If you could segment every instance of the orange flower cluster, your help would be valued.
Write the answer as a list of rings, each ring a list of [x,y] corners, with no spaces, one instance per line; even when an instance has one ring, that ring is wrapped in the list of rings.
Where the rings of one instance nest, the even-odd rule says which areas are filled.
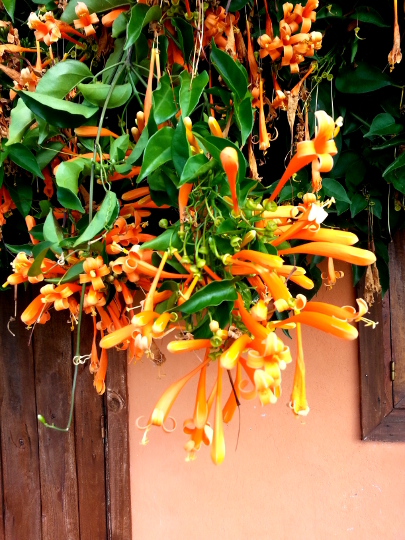
[[[263,58],[269,55],[274,62],[281,57],[281,66],[290,66],[291,73],[299,73],[299,65],[307,57],[312,57],[316,51],[320,49],[322,44],[322,34],[319,32],[309,32],[311,25],[316,19],[316,14],[314,10],[318,5],[318,0],[308,0],[306,6],[302,8],[301,4],[296,4],[295,7],[290,3],[283,4],[284,17],[280,20],[279,27],[279,36],[274,37],[266,34],[261,35],[258,39],[258,43],[260,47],[260,57]],[[298,33],[299,25],[301,25],[300,31]]]

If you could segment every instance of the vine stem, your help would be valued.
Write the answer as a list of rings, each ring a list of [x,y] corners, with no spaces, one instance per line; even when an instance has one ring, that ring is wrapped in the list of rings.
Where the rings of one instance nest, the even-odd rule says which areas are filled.
[[[121,74],[125,68],[125,67],[129,65],[132,53],[132,46],[128,51],[125,63],[121,64],[114,77],[103,107],[101,114],[96,138],[94,144],[94,149],[91,167],[89,202],[89,224],[92,221],[94,176],[94,166],[102,127],[109,101]],[[75,359],[76,357],[71,395],[71,401],[68,422],[66,428],[61,428],[47,423],[42,415],[38,415],[38,420],[47,428],[63,432],[68,432],[72,421],[74,408],[74,401],[80,355],[80,342],[81,324],[83,312],[83,308],[85,289],[85,284],[82,285],[78,320],[76,350]]]

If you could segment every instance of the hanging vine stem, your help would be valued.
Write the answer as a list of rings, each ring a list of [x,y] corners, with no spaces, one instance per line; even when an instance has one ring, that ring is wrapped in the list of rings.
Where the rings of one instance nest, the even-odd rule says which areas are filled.
[[[96,138],[94,144],[94,149],[91,167],[89,201],[89,224],[92,220],[94,177],[94,165],[96,160],[97,150],[99,143],[102,127],[108,104],[114,89],[125,67],[129,65],[132,53],[132,46],[128,51],[125,63],[121,64],[114,77],[103,107],[101,114]],[[68,432],[72,421],[74,408],[74,401],[77,378],[79,364],[75,363],[73,381],[71,395],[71,401],[68,422],[66,428],[61,428],[47,423],[41,414],[38,415],[38,421],[42,423],[47,428],[63,432]],[[76,353],[74,358],[80,358],[80,337],[85,289],[85,284],[82,285],[78,321],[77,334]]]
[[[75,365],[71,395],[71,400],[69,416],[68,422],[66,428],[61,428],[47,423],[42,415],[39,414],[37,417],[39,422],[41,422],[45,427],[59,431],[68,432],[70,427],[73,415],[74,405],[75,390],[76,386],[78,369],[78,365]],[[76,353],[75,357],[78,357],[80,354],[80,337],[81,325],[83,310],[84,295],[85,289],[85,283],[82,286],[78,319],[77,336],[76,349]]]

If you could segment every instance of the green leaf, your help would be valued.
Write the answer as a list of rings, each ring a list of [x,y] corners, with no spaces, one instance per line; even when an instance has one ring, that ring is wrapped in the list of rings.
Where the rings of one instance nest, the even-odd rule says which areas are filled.
[[[354,9],[354,13],[349,16],[350,19],[354,19],[363,22],[373,24],[380,27],[390,27],[384,21],[380,15],[376,10],[371,7],[367,6],[361,6]]]
[[[108,191],[99,209],[93,219],[85,230],[75,242],[74,247],[93,239],[96,235],[106,228],[115,212],[116,212],[117,202],[117,198],[114,192]]]
[[[395,123],[395,119],[391,115],[387,113],[379,113],[373,120],[371,126],[369,130],[364,136],[366,138],[370,138],[374,136],[394,135],[399,133],[403,130],[403,126]]]
[[[129,134],[124,134],[119,137],[111,142],[110,147],[109,157],[112,162],[117,162],[123,160],[125,156],[125,152],[127,151],[129,143]]]
[[[17,208],[24,218],[29,214],[31,208],[32,200],[32,188],[30,184],[26,179],[18,178],[16,182],[18,184],[15,186],[10,184],[7,186],[10,196]]]
[[[32,244],[14,245],[5,244],[6,248],[14,254],[18,254],[18,253],[22,252],[30,256],[32,255],[32,250],[33,246]]]
[[[380,69],[364,62],[360,62],[356,69],[347,68],[340,70],[336,80],[336,88],[343,93],[353,93],[358,94],[371,92],[392,84],[392,80],[386,73],[382,73]]]
[[[36,225],[30,230],[30,235],[36,240],[42,241],[44,240],[43,231],[43,223]]]
[[[43,233],[45,241],[49,241],[55,244],[59,244],[63,239],[63,234],[62,230],[57,221],[53,215],[53,211],[51,209],[44,223],[43,228]]]
[[[350,207],[351,212],[351,216],[353,219],[356,215],[367,207],[367,202],[363,195],[359,193],[357,193],[353,196]]]
[[[84,214],[85,211],[81,203],[79,198],[73,192],[66,188],[62,187],[57,187],[57,198],[61,205],[65,208],[77,211]]]
[[[47,216],[49,212],[52,208],[52,204],[47,200],[43,200],[38,202],[41,210],[38,214],[35,215],[35,217],[41,219]]]
[[[244,67],[236,60],[235,61],[227,54],[216,47],[214,41],[212,41],[211,60],[214,66],[219,73],[226,84],[235,94],[241,100],[245,97],[247,90],[248,82],[247,73]]]
[[[62,128],[66,127],[73,128],[81,126],[85,121],[93,116],[99,110],[96,108],[74,103],[55,98],[44,94],[23,91],[18,93],[30,110],[37,116],[52,125]]]
[[[209,80],[208,73],[204,71],[196,77],[191,80],[191,76],[185,69],[180,75],[181,84],[180,93],[180,106],[182,118],[189,116],[194,110],[198,103],[203,91]]]
[[[99,13],[109,11],[116,8],[128,5],[128,0],[86,0],[86,4],[89,10],[89,14],[95,13]],[[75,10],[78,0],[70,0],[60,18],[63,21],[68,24],[71,24],[77,17]]]
[[[186,163],[181,176],[180,180],[179,187],[184,184],[191,181],[204,174],[214,167],[216,163],[214,160],[208,160],[205,155],[201,154],[197,154],[190,157]]]
[[[34,257],[34,261],[30,267],[28,271],[28,277],[34,277],[41,274],[41,267],[43,260],[52,244],[53,243],[49,241],[45,241],[33,246],[32,251]]]
[[[14,14],[16,2],[16,0],[3,0],[3,5],[11,19],[14,23]]]
[[[230,302],[225,301],[220,304],[213,310],[211,310],[212,319],[218,322],[220,328],[224,328],[229,324],[230,314],[234,306],[234,302],[230,301]],[[209,327],[210,321],[208,314],[207,313],[202,322],[198,327],[193,333],[194,339],[207,339],[211,338],[213,334]]]
[[[188,22],[181,18],[176,17],[171,19],[171,22],[177,31],[177,36],[181,51],[183,55],[183,58],[186,64],[190,64],[190,56],[193,51],[194,47],[194,41],[193,28]]]
[[[115,66],[113,68],[105,70],[102,74],[102,82],[106,83],[110,80],[118,66],[114,65],[121,61],[123,53],[125,41],[125,37],[119,38],[114,41],[114,51],[109,55],[106,63],[104,68],[108,68],[111,66]]]
[[[68,270],[64,275],[60,281],[60,285],[61,284],[78,281],[79,275],[84,273],[83,265],[84,261],[80,261],[68,269]]]
[[[171,147],[174,131],[171,127],[164,127],[155,133],[149,140],[145,149],[145,151],[141,169],[138,179],[140,181],[163,164],[170,160],[171,160]]]
[[[8,151],[9,158],[16,164],[20,167],[43,179],[44,178],[39,167],[37,162],[35,158],[31,152],[27,147],[20,143],[16,143],[7,147]]]
[[[56,183],[58,187],[58,191],[57,196],[60,203],[67,208],[84,213],[84,210],[78,197],[77,196],[79,175],[83,172],[90,173],[91,163],[88,159],[81,158],[74,161],[61,162],[56,173]],[[65,192],[70,191],[70,196]],[[61,197],[64,199],[62,203]]]
[[[397,136],[390,139],[389,140],[382,143],[377,146],[373,146],[371,150],[383,150],[388,148],[397,147],[397,146],[405,144],[405,135],[403,134],[398,136]]]
[[[386,176],[395,170],[405,165],[405,152],[404,152],[398,156],[384,171],[382,176],[384,177]]]
[[[349,203],[351,202],[343,186],[337,181],[331,178],[322,178],[322,187],[327,196],[333,197],[337,200]]]
[[[62,148],[63,144],[59,142],[53,141],[55,142],[49,142],[46,147],[40,150],[36,155],[36,159],[38,166],[41,171],[54,159]]]
[[[7,141],[6,145],[7,146],[20,142],[30,125],[34,122],[35,118],[32,112],[25,104],[22,99],[18,99],[16,107],[12,109],[10,117],[9,134],[8,143]]]
[[[99,107],[103,107],[111,88],[111,85],[102,83],[92,83],[90,84],[78,84],[77,88],[88,102]],[[115,86],[108,102],[107,109],[111,109],[119,107],[125,104],[132,94],[132,87],[130,83],[127,83]]]
[[[35,92],[40,94],[62,99],[85,78],[94,77],[85,63],[74,60],[67,60],[62,62],[58,62],[43,75],[38,84]]]
[[[127,164],[131,165],[133,164],[140,158],[144,151],[146,147],[148,140],[149,136],[148,135],[148,130],[146,126],[145,126],[139,139],[131,153],[128,157],[126,161]]]
[[[177,309],[183,313],[188,314],[193,314],[202,310],[210,306],[217,306],[224,301],[233,301],[237,300],[237,296],[235,288],[235,284],[234,280],[224,280],[212,282],[199,290],[188,300]]]
[[[126,32],[128,21],[124,11],[123,12],[119,14],[119,15],[114,21],[112,27],[112,33],[111,35],[113,39],[117,38]]]
[[[178,226],[168,229],[154,239],[149,241],[142,244],[141,249],[148,249],[158,251],[163,251],[167,250],[169,246],[179,249],[182,247],[182,242],[178,235]]]
[[[251,104],[251,98],[250,94],[242,100],[239,104],[236,102],[234,107],[236,120],[239,128],[241,131],[242,146],[244,145],[253,128],[253,110]]]
[[[154,107],[153,108],[154,117],[157,124],[159,124],[164,122],[176,114],[177,109],[169,76],[165,72],[160,80],[156,90],[152,93]]]
[[[172,140],[171,152],[171,156],[174,166],[179,177],[181,177],[184,168],[186,163],[189,158],[190,154],[188,142],[186,136],[186,130],[183,122],[181,120],[177,125]]]
[[[235,144],[228,140],[217,137],[212,136],[208,136],[204,138],[195,133],[196,138],[203,144],[206,149],[217,162],[221,164],[220,158],[220,154],[223,149],[227,147],[233,147],[237,151],[239,160],[238,179],[238,184],[245,178],[246,172],[246,161],[244,157],[239,148]]]
[[[130,19],[127,31],[127,40],[124,49],[126,50],[134,44],[139,37],[143,27],[144,27],[152,21],[159,21],[162,16],[161,8],[157,5],[150,7],[146,4],[137,3],[131,10]]]

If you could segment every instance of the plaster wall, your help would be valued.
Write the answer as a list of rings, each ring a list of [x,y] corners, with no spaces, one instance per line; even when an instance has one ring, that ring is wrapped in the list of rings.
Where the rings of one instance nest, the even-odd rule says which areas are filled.
[[[169,435],[156,427],[151,432],[148,446],[139,445],[143,433],[134,426],[140,415],[148,416],[160,395],[170,384],[195,367],[199,361],[195,355],[168,355],[164,370],[166,376],[158,380],[157,369],[149,360],[129,367],[129,386],[132,522],[134,540],[239,540],[246,539],[312,540],[355,538],[359,540],[405,540],[405,444],[360,442],[358,344],[339,340],[304,326],[303,337],[307,379],[307,397],[311,411],[305,419],[296,419],[287,406],[292,385],[294,362],[283,373],[282,387],[283,393],[277,404],[261,407],[259,400],[242,402],[239,440],[237,451],[238,415],[225,427],[226,457],[221,467],[213,466],[207,446],[201,449],[194,462],[185,463],[183,446],[187,439],[181,428],[183,419],[192,416],[198,376],[192,380],[179,396],[171,413],[178,421],[178,429]],[[355,304],[349,267],[336,265],[347,274],[330,293],[322,289],[316,299],[340,305]],[[213,365],[208,371],[208,389],[217,372]],[[289,344],[295,359],[294,338]]]

